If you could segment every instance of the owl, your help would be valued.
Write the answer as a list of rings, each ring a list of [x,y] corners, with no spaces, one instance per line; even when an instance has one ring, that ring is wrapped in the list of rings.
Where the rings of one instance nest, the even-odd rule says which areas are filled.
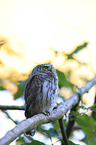
[[[25,114],[26,118],[29,118],[39,113],[44,113],[48,112],[50,113],[52,111],[56,104],[56,100],[58,95],[58,79],[56,71],[53,66],[54,65],[48,64],[40,64],[42,65],[38,65],[33,69],[29,79],[25,86],[24,94],[25,102]],[[29,132],[28,134],[33,134],[33,135],[35,134],[31,130],[31,133]]]

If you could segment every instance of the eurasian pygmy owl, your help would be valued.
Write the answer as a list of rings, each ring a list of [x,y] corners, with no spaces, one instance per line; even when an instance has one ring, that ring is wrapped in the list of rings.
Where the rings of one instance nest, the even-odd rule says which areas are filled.
[[[58,78],[55,70],[53,66],[54,65],[48,64],[40,64],[42,65],[37,65],[32,71],[31,75],[25,87],[24,95],[25,101],[25,114],[26,118],[29,118],[39,113],[44,113],[48,112],[50,113],[55,106],[56,102],[56,99],[58,95]]]

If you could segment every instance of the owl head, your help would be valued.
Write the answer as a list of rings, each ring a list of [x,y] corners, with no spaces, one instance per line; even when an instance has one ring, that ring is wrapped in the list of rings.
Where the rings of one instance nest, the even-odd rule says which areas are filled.
[[[54,65],[48,64],[39,64],[41,65],[37,65],[32,71],[31,75],[34,76],[32,75],[43,74],[41,73],[45,74],[48,74],[57,76],[56,71],[53,66]]]

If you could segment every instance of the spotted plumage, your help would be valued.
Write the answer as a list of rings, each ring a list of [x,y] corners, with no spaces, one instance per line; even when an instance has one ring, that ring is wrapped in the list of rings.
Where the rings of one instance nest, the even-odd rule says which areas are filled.
[[[25,87],[24,95],[25,101],[25,114],[26,118],[29,118],[36,114],[43,112],[45,113],[47,112],[51,112],[54,107],[55,107],[56,103],[56,99],[58,95],[58,78],[55,70],[53,66],[54,65],[48,64],[40,64],[42,65],[37,65],[32,71],[31,75]]]

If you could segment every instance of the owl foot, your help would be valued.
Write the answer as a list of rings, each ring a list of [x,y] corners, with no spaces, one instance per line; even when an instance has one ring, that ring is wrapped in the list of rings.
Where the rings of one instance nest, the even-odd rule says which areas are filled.
[[[26,133],[27,136],[34,136],[36,129],[32,129],[34,130],[31,130],[27,132]]]
[[[41,112],[45,115],[48,116],[50,113],[51,112]]]

